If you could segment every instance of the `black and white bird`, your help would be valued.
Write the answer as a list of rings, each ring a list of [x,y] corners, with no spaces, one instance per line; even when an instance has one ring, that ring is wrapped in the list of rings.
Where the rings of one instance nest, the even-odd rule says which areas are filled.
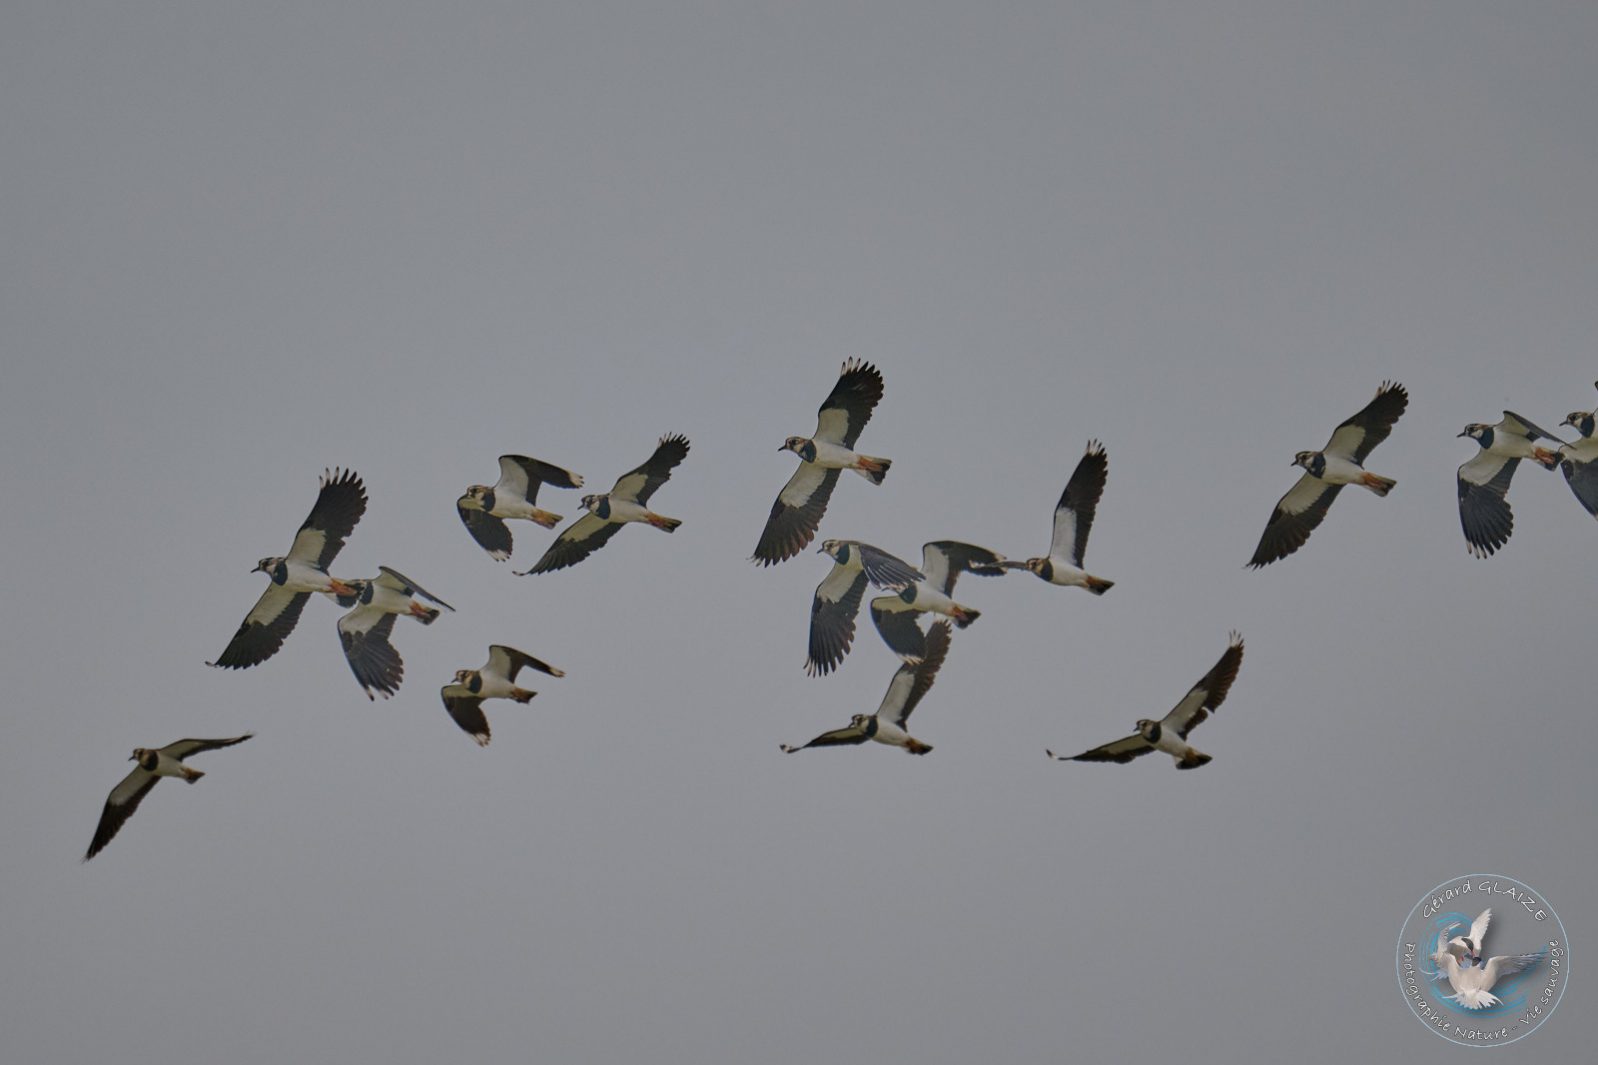
[[[834,561],[833,567],[815,590],[811,608],[808,655],[804,670],[812,676],[825,675],[839,665],[851,647],[858,610],[868,582],[883,590],[896,591],[924,578],[922,572],[890,553],[858,541],[830,539],[824,542],[818,553],[828,554]]]
[[[515,685],[516,676],[525,666],[554,677],[564,677],[564,672],[526,653],[504,645],[490,645],[488,662],[477,670],[458,670],[452,683],[441,688],[441,695],[445,709],[459,727],[473,737],[480,746],[487,746],[491,738],[489,723],[481,708],[482,701],[492,698],[506,698],[525,705],[538,693]]]
[[[247,615],[227,647],[210,666],[239,669],[255,666],[275,654],[292,631],[311,593],[320,592],[344,597],[356,594],[350,585],[331,576],[326,571],[365,511],[367,501],[363,484],[355,472],[334,470],[324,473],[317,501],[296,535],[288,555],[261,559],[252,572],[265,572],[272,582]]]
[[[852,359],[843,364],[837,383],[819,409],[817,429],[812,437],[789,436],[779,449],[793,451],[802,462],[778,495],[751,559],[766,567],[786,560],[803,550],[814,538],[842,469],[852,469],[875,484],[881,484],[891,465],[890,459],[862,455],[852,450],[862,430],[884,392],[882,374],[871,364]]]
[[[253,736],[248,733],[238,737],[222,739],[183,739],[155,749],[135,748],[129,758],[138,764],[109,794],[92,841],[83,860],[90,860],[111,841],[162,777],[176,777],[193,784],[206,774],[202,771],[185,765],[183,760],[192,755],[241,743]]]
[[[1558,450],[1560,468],[1573,494],[1590,515],[1598,517],[1598,436],[1594,433],[1598,425],[1598,411],[1577,411],[1569,414],[1561,424],[1575,429],[1580,436],[1576,441],[1563,443]]]
[[[682,462],[690,447],[687,437],[677,434],[662,437],[650,458],[618,479],[609,493],[582,497],[581,504],[589,512],[563,530],[534,566],[516,575],[538,574],[564,568],[576,564],[601,547],[627,523],[643,522],[670,534],[682,523],[679,519],[665,517],[650,510],[646,505],[655,491],[669,479],[672,470]]]
[[[873,621],[887,646],[907,662],[915,662],[925,655],[926,638],[917,619],[919,613],[932,612],[951,618],[959,628],[965,628],[979,618],[981,612],[954,602],[952,594],[959,576],[963,571],[986,577],[1004,574],[1004,557],[986,548],[956,541],[937,541],[924,544],[921,570],[925,577],[901,588],[898,594],[874,598],[869,604]]]
[[[504,519],[527,520],[551,529],[562,520],[562,516],[535,506],[539,485],[549,484],[559,488],[579,488],[583,483],[583,477],[563,468],[526,456],[506,454],[499,457],[500,477],[494,486],[471,485],[457,501],[457,509],[461,520],[476,542],[497,561],[508,560],[513,549],[512,535]]]
[[[454,612],[454,608],[397,571],[380,565],[377,578],[347,581],[355,595],[335,597],[341,606],[354,607],[336,622],[341,645],[352,672],[370,699],[375,700],[374,691],[387,698],[396,692],[403,678],[403,661],[390,641],[396,617],[403,615],[413,618],[428,626],[442,613],[440,608]]]
[[[802,745],[780,744],[781,751],[791,753],[812,747],[864,744],[868,740],[901,748],[912,754],[923,755],[931,751],[931,746],[910,736],[906,730],[908,718],[931,687],[946,656],[950,640],[950,629],[948,621],[939,621],[931,626],[926,638],[925,654],[917,664],[904,663],[898,668],[876,712],[871,715],[855,714],[848,726],[827,732]]]
[[[1470,423],[1457,435],[1474,439],[1481,450],[1457,469],[1459,515],[1468,550],[1475,557],[1485,559],[1507,543],[1513,531],[1513,514],[1505,496],[1520,459],[1532,459],[1549,470],[1559,464],[1559,452],[1535,443],[1539,438],[1564,443],[1528,420],[1506,410],[1501,421],[1494,425]]]
[[[1337,427],[1323,450],[1298,452],[1291,464],[1306,471],[1275,506],[1248,567],[1259,568],[1290,555],[1304,545],[1345,485],[1359,485],[1383,497],[1396,485],[1395,480],[1366,471],[1362,465],[1373,449],[1388,437],[1394,424],[1407,408],[1408,394],[1401,384],[1385,381],[1371,402]]]
[[[1115,582],[1088,574],[1082,567],[1084,554],[1097,506],[1107,482],[1107,454],[1099,441],[1091,440],[1067,483],[1054,511],[1051,543],[1047,556],[1018,561],[1003,561],[1002,566],[1008,569],[1026,569],[1051,584],[1084,587],[1096,595],[1103,595]]]
[[[1143,719],[1136,721],[1136,732],[1132,735],[1074,756],[1060,756],[1049,750],[1049,757],[1060,760],[1126,763],[1157,749],[1173,756],[1177,769],[1192,769],[1210,763],[1212,756],[1198,752],[1186,742],[1189,733],[1221,705],[1237,675],[1243,658],[1243,638],[1236,632],[1231,632],[1228,646],[1214,666],[1193,687],[1164,718],[1158,721]]]

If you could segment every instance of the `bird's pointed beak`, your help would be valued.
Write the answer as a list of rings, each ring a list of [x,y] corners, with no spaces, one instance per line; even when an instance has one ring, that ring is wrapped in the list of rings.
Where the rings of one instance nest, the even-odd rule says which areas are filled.
[[[1458,433],[1456,437],[1464,437],[1468,435],[1468,430],[1463,430]]]

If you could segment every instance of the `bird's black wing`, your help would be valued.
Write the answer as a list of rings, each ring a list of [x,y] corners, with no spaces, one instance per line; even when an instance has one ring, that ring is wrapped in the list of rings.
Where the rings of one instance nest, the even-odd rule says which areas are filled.
[[[387,698],[396,693],[403,679],[403,660],[390,641],[397,615],[366,607],[358,607],[339,619],[337,626],[342,648],[353,674],[371,700],[375,691]]]
[[[352,471],[335,469],[324,473],[317,501],[298,532],[287,557],[293,561],[313,563],[324,571],[334,559],[366,509],[367,499],[361,479]]]
[[[1458,502],[1461,525],[1470,553],[1479,558],[1487,558],[1506,543],[1513,531],[1513,514],[1505,496],[1520,459],[1500,456],[1482,449],[1478,454],[1460,466],[1457,472]]]
[[[1361,466],[1372,450],[1389,436],[1393,426],[1407,408],[1408,393],[1400,383],[1384,381],[1374,398],[1361,410],[1338,426],[1323,451],[1347,457]]]
[[[230,642],[216,660],[207,664],[217,667],[239,669],[255,666],[274,655],[294,628],[311,593],[290,591],[274,583],[269,586],[246,617]]]
[[[646,504],[654,492],[669,479],[671,472],[682,462],[689,450],[689,442],[685,436],[677,434],[662,437],[650,458],[618,479],[610,494],[617,499]]]
[[[565,568],[583,560],[606,543],[624,527],[624,523],[609,522],[588,512],[568,526],[550,545],[533,567],[516,575],[537,574]]]
[[[812,676],[825,675],[838,666],[847,654],[852,644],[857,614],[869,578],[864,571],[835,564],[827,576],[816,588],[813,598],[808,640],[808,655],[804,670]]]
[[[463,507],[458,500],[457,510],[461,520],[475,541],[497,561],[506,561],[513,551],[513,536],[506,522],[480,509]],[[470,497],[462,496],[462,501]]]
[[[801,462],[774,502],[751,558],[762,565],[773,565],[790,558],[802,550],[814,539],[841,471],[835,468],[827,469],[808,462]]]
[[[1326,483],[1306,472],[1275,506],[1248,568],[1258,568],[1285,557],[1300,549],[1323,519],[1343,486]]]
[[[838,380],[818,411],[818,424],[814,438],[852,449],[862,430],[884,392],[883,378],[879,370],[871,364],[852,359],[843,364]]]

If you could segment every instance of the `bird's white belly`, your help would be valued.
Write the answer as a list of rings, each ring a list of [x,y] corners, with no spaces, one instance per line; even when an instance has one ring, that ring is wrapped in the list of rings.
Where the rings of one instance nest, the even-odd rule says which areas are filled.
[[[163,753],[157,752],[157,763],[153,773],[158,776],[163,776],[183,778],[185,774],[183,763],[178,759]]]
[[[813,440],[816,454],[812,464],[825,468],[853,468],[858,460],[857,453],[845,447],[820,440]]]
[[[1325,454],[1325,467],[1320,478],[1325,483],[1341,485],[1361,483],[1366,471],[1356,463],[1332,454]]]
[[[329,575],[316,567],[291,560],[285,561],[286,577],[283,587],[291,591],[300,592],[324,592],[329,590],[331,583]]]
[[[1087,572],[1072,565],[1069,561],[1058,556],[1050,555],[1049,559],[1051,566],[1051,572],[1050,583],[1057,585],[1072,586],[1087,586]]]
[[[871,738],[877,742],[898,747],[908,746],[909,734],[896,725],[879,719],[876,733]]]
[[[1163,729],[1160,737],[1154,745],[1155,749],[1168,754],[1180,760],[1193,752],[1192,748],[1182,739],[1168,729]]]
[[[915,584],[916,596],[909,604],[911,609],[922,612],[931,612],[946,616],[953,616],[956,605],[953,599],[923,582]]]
[[[647,507],[635,502],[618,500],[612,498],[609,502],[609,516],[607,520],[614,523],[637,522],[647,520],[649,511]]]
[[[475,693],[478,698],[509,698],[518,690],[514,682],[504,677],[482,672],[480,676],[481,687],[479,691]]]
[[[531,519],[538,509],[535,504],[530,504],[524,500],[504,497],[496,494],[495,505],[491,513],[494,517],[516,519]]]

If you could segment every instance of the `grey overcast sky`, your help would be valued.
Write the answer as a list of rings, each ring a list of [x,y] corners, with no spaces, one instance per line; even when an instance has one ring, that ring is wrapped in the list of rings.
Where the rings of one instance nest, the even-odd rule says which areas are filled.
[[[1476,450],[1456,433],[1509,407],[1545,425],[1598,404],[1598,9],[1589,4],[567,4],[15,3],[0,10],[0,319],[4,324],[1,660],[7,685],[0,823],[0,1037],[6,1062],[1040,1062],[1446,1062],[1465,1056],[1408,1017],[1391,970],[1398,925],[1433,884],[1476,870],[1513,875],[1550,899],[1574,940],[1570,994],[1507,1061],[1569,1063],[1590,1050],[1598,988],[1582,959],[1598,907],[1592,616],[1598,530],[1558,476],[1524,465],[1512,489],[1514,539],[1492,560],[1469,558],[1458,526],[1453,470]],[[1045,547],[1053,502],[1089,437],[1105,441],[1111,473],[1087,560],[1117,587],[1101,599],[1018,575],[959,586],[983,619],[961,634],[913,726],[937,751],[919,760],[884,747],[779,753],[876,705],[896,664],[867,622],[836,676],[803,675],[809,597],[827,564],[813,553],[766,571],[746,560],[793,459],[775,445],[814,426],[814,412],[848,356],[880,365],[887,392],[860,445],[896,463],[880,489],[846,477],[821,529],[916,558],[923,540],[964,538],[1022,558]],[[333,606],[318,597],[278,657],[243,674],[207,669],[264,586],[254,560],[284,552],[329,465],[358,469],[372,502],[333,570],[353,577],[395,565],[460,608],[431,627],[397,626],[407,679],[394,700],[368,703],[339,653]],[[512,451],[573,467],[601,491],[675,430],[694,448],[655,504],[685,522],[674,536],[630,528],[575,570],[519,579],[551,534],[518,525],[516,560],[494,564],[460,527],[452,500]],[[1399,482],[1388,499],[1349,490],[1302,552],[1259,573],[1243,569],[1299,449],[1315,448],[1388,377],[1410,388],[1411,407],[1369,465]],[[1194,737],[1215,763],[1180,774],[1161,756],[1123,767],[1045,761],[1116,737],[1174,704],[1237,628],[1248,650],[1230,700]],[[442,713],[437,688],[497,641],[565,667],[529,707],[491,705],[494,744],[479,750]],[[253,742],[196,759],[205,781],[162,784],[103,855],[79,861],[131,747],[248,730]]]

